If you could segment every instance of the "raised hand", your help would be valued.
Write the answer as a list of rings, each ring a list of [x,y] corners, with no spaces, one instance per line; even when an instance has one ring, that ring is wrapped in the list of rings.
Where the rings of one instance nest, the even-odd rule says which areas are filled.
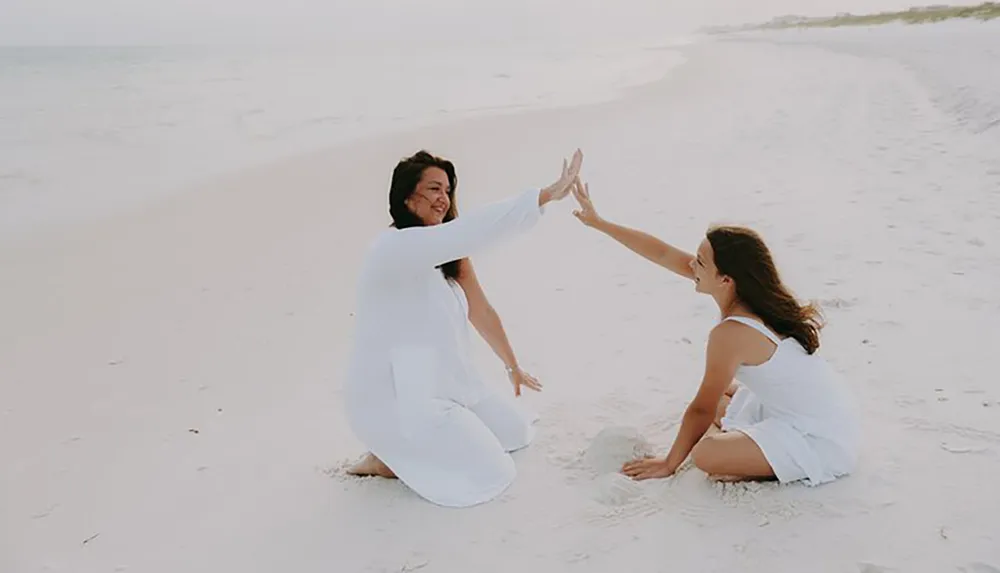
[[[574,153],[569,164],[564,160],[561,174],[558,180],[543,189],[539,199],[540,204],[544,204],[550,201],[556,201],[561,200],[569,194],[574,183],[577,179],[582,165],[583,155],[581,150],[577,149]]]
[[[594,226],[600,221],[600,217],[596,211],[589,194],[589,185],[582,183],[579,177],[576,177],[572,186],[572,190],[574,197],[579,205],[579,209],[573,211],[573,215],[584,224],[588,226]]]

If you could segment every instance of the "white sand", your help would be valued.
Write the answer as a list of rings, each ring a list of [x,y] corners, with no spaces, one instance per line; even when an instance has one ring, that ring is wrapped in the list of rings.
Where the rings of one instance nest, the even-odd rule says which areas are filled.
[[[995,65],[1000,25],[963,24],[944,28],[861,30],[778,34],[782,42],[726,42],[689,51],[689,62],[665,81],[612,104],[485,120],[359,144],[251,173],[138,215],[0,251],[0,495],[0,571],[272,572],[715,571],[997,571],[1000,566],[1000,394],[993,359],[1000,340],[1000,128],[982,116],[999,81]],[[537,442],[516,455],[520,478],[500,500],[473,509],[448,510],[429,505],[395,481],[346,479],[339,468],[363,451],[345,427],[339,391],[351,325],[354,282],[362,248],[385,223],[386,184],[395,159],[423,146],[457,160],[465,209],[552,179],[563,156],[579,145],[587,151],[585,174],[602,213],[693,249],[710,221],[749,223],[766,235],[792,288],[824,302],[830,323],[822,352],[843,372],[862,401],[867,439],[857,474],[821,488],[713,484],[688,467],[673,479],[629,485],[589,465],[615,454],[587,448],[603,428],[631,425],[665,451],[701,374],[704,342],[716,310],[686,284],[577,224],[566,205],[553,208],[534,235],[478,259],[477,269],[525,366],[546,383],[545,393],[524,398],[541,415]],[[481,343],[480,364],[503,386],[503,371]]]

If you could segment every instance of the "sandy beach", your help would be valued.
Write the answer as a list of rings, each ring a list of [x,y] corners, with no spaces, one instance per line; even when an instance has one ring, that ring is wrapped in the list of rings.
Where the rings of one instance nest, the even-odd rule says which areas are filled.
[[[505,572],[512,571],[893,572],[1000,572],[1000,497],[991,486],[1000,473],[1000,393],[991,359],[1000,341],[1000,23],[948,22],[927,26],[768,32],[716,37],[681,49],[685,61],[662,80],[609,103],[469,120],[351,144],[239,173],[130,214],[0,246],[0,572]],[[616,426],[634,427],[665,452],[702,374],[705,339],[718,315],[711,300],[573,219],[571,200],[552,207],[532,234],[475,259],[477,271],[523,365],[546,385],[521,400],[540,415],[535,444],[515,455],[519,479],[500,499],[464,511],[433,507],[396,481],[348,478],[342,469],[365,451],[348,430],[339,393],[350,340],[356,273],[367,242],[388,223],[385,204],[390,172],[397,159],[424,147],[457,162],[460,209],[466,210],[554,180],[562,159],[579,146],[587,153],[583,173],[602,215],[693,250],[711,222],[744,223],[762,232],[795,294],[821,302],[828,321],[821,351],[847,380],[860,402],[866,436],[858,472],[824,487],[710,483],[699,470],[686,469],[672,479],[635,484],[593,466],[586,453],[597,433]],[[502,366],[478,339],[477,364],[500,386],[507,384]]]

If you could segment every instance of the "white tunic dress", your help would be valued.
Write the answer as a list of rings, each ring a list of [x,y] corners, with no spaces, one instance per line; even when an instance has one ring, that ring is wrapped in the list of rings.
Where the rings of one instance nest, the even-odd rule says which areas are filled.
[[[745,433],[760,447],[780,482],[804,481],[807,485],[819,485],[851,472],[856,465],[860,436],[859,422],[853,397],[827,362],[815,353],[810,356],[795,338],[781,339],[758,321],[745,317],[726,318],[753,328],[769,338],[777,347],[768,361],[756,366],[740,366],[735,375],[741,386],[733,397],[721,422],[723,431],[739,431]]]
[[[387,230],[376,238],[367,255],[360,274],[354,344],[345,387],[347,417],[356,436],[408,486],[423,498],[442,506],[465,507],[489,501],[506,490],[517,473],[509,452],[526,446],[533,438],[533,424],[518,409],[511,394],[500,394],[486,385],[471,363],[467,297],[459,285],[447,281],[436,266],[477,253],[505,239],[533,228],[543,211],[538,204],[539,191],[531,191],[487,206],[440,225]]]

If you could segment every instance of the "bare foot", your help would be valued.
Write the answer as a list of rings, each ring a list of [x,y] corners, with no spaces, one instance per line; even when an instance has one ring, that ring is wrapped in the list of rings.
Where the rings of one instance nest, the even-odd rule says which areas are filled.
[[[360,461],[348,469],[346,473],[350,475],[359,476],[377,476],[392,479],[397,477],[388,466],[387,466],[377,457],[373,454],[369,453]]]

